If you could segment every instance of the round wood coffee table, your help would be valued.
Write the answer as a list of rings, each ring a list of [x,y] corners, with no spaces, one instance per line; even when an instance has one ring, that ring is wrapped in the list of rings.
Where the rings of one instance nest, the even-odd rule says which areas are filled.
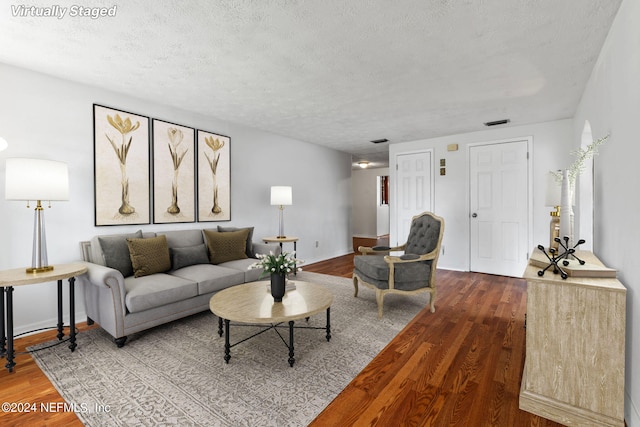
[[[225,335],[225,354],[224,359],[227,364],[230,359],[230,348],[271,329],[275,330],[279,334],[278,327],[283,327],[281,323],[288,322],[289,336],[289,357],[288,361],[291,367],[294,363],[294,321],[301,319],[307,319],[311,316],[326,310],[326,327],[295,326],[295,328],[322,329],[326,330],[326,338],[328,342],[331,338],[330,325],[330,306],[333,301],[333,296],[330,291],[320,285],[301,281],[289,282],[287,286],[294,283],[295,289],[287,290],[281,302],[274,302],[268,287],[269,281],[259,281],[234,286],[218,292],[210,300],[210,309],[219,319],[219,336]],[[230,322],[235,322],[243,324],[256,324],[264,327],[261,331],[234,344],[230,344]]]

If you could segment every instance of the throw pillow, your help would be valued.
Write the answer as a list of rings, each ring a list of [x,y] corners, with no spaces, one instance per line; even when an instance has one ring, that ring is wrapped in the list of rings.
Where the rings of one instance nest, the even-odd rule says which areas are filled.
[[[120,271],[124,277],[132,276],[134,273],[126,238],[142,238],[142,231],[138,230],[137,232],[129,234],[98,237],[98,240],[104,256],[106,266]]]
[[[239,228],[237,227],[228,227],[218,226],[218,232],[231,232],[235,231],[248,230],[248,233],[246,243],[246,253],[247,257],[251,258],[255,258],[255,255],[253,247],[253,237],[254,227]]]
[[[204,230],[209,250],[209,259],[212,264],[219,264],[229,261],[248,258],[246,254],[246,242],[248,229],[222,233],[212,230]]]
[[[210,262],[208,256],[206,244],[177,248],[170,248],[172,269],[176,270],[185,267],[198,264],[207,264]]]
[[[129,249],[135,277],[140,277],[157,273],[165,272],[171,269],[171,262],[166,237],[167,236],[161,235],[160,236],[149,238],[128,238],[127,241]]]

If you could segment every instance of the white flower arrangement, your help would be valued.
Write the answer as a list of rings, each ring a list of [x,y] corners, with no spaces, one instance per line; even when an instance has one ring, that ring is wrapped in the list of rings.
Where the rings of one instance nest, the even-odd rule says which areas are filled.
[[[276,255],[272,251],[268,255],[264,254],[257,254],[258,261],[247,267],[250,269],[263,269],[262,277],[268,274],[288,274],[296,270],[302,270],[297,266],[305,262],[295,258],[295,252],[290,253],[286,252]]]
[[[581,148],[573,151],[569,154],[576,156],[576,159],[568,170],[568,176],[571,190],[575,188],[576,179],[584,170],[585,162],[598,153],[598,147],[604,143],[610,137],[607,134],[606,136],[594,141],[585,148]],[[559,185],[562,183],[563,175],[562,171],[551,171]]]

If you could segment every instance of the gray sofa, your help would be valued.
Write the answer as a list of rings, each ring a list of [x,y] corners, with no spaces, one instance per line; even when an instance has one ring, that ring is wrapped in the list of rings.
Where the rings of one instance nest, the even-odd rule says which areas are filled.
[[[255,254],[279,253],[279,246],[252,242],[253,228],[218,227],[218,229],[166,231],[97,236],[86,242],[81,242],[84,261],[88,268],[88,272],[77,279],[83,286],[87,320],[90,325],[95,321],[114,338],[119,348],[124,345],[128,335],[209,309],[209,299],[218,291],[235,285],[257,280],[263,271],[248,267],[256,261]]]

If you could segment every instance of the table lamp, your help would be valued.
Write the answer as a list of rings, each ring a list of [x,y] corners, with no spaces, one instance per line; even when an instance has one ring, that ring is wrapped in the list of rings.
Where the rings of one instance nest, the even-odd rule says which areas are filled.
[[[284,231],[283,215],[284,205],[292,205],[292,187],[288,186],[271,186],[271,205],[278,205],[280,210],[279,215],[279,233],[277,238],[285,238]]]
[[[48,265],[45,230],[44,211],[41,201],[60,201],[69,199],[69,192],[68,169],[66,163],[55,161],[39,159],[17,158],[8,158],[6,162],[6,176],[5,199],[10,200],[25,200],[29,209],[29,201],[36,201],[34,217],[34,230],[32,260],[32,267],[25,270],[29,273],[39,273],[53,270],[53,266]]]
[[[554,241],[556,237],[560,237],[561,192],[561,186],[553,172],[547,173],[546,191],[545,206],[555,207],[555,210],[550,212],[551,219],[550,224],[550,243],[549,248],[558,249],[558,243]]]

